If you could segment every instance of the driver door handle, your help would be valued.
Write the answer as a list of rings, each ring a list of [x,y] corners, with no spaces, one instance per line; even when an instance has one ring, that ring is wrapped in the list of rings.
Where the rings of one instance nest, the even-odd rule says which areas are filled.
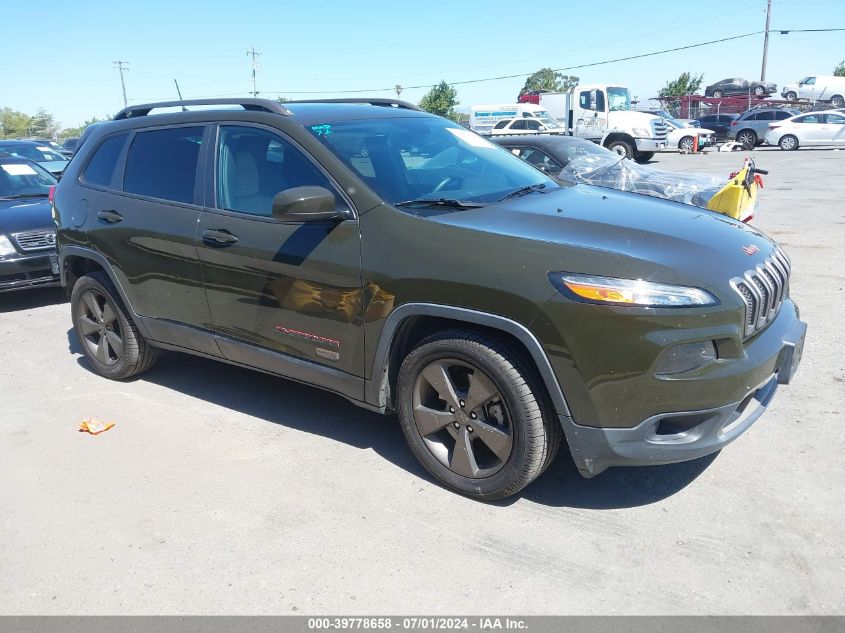
[[[111,210],[102,210],[97,213],[98,218],[108,223],[116,223],[121,221],[124,219],[122,215],[115,211]]]
[[[203,241],[213,246],[224,246],[233,244],[238,241],[238,237],[225,229],[217,230],[209,230],[211,229],[202,231],[202,237]]]

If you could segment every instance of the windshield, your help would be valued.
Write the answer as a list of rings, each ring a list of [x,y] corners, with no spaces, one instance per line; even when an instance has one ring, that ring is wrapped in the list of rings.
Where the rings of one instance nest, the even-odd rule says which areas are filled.
[[[543,125],[548,129],[557,129],[563,127],[556,119],[551,118],[542,117],[538,119],[541,123]]]
[[[387,202],[394,204],[402,201],[446,198],[468,202],[493,203],[512,191],[531,185],[546,184],[546,191],[557,186],[554,181],[510,153],[467,129],[439,118],[401,118],[357,120],[306,126],[308,130]]]
[[[630,94],[627,88],[613,87],[609,87],[607,91],[610,111],[625,111],[630,110]]]
[[[68,160],[63,156],[45,145],[28,145],[0,146],[0,149],[7,152],[13,156],[17,156],[38,162],[63,161]]]
[[[15,161],[16,162],[0,162],[0,198],[31,196],[47,196],[51,186],[56,184],[56,179],[47,171],[35,164]]]

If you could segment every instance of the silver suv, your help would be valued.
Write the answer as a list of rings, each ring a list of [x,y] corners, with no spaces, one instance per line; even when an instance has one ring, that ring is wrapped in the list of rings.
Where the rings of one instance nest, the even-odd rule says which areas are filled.
[[[746,111],[731,123],[728,132],[728,138],[742,144],[744,149],[751,150],[758,144],[762,143],[770,124],[774,121],[787,119],[800,113],[800,111],[792,108],[757,108]]]

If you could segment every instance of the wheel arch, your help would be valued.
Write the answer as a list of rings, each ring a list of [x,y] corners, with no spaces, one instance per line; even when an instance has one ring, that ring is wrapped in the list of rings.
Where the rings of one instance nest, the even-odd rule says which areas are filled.
[[[91,249],[80,246],[67,245],[60,248],[58,256],[61,282],[69,296],[77,280],[88,272],[101,271],[107,274],[120,296],[121,300],[129,312],[136,326],[146,338],[149,338],[149,333],[133,307],[113,270],[111,265],[103,255]]]
[[[606,147],[614,141],[623,141],[629,143],[636,152],[636,142],[633,136],[624,132],[610,132],[602,139],[601,144],[602,146]]]
[[[403,304],[393,311],[384,324],[375,353],[371,378],[366,384],[365,395],[367,402],[381,410],[393,409],[393,395],[400,366],[408,352],[424,338],[439,331],[450,329],[467,329],[488,335],[509,344],[544,387],[552,405],[558,415],[571,417],[569,407],[549,361],[538,340],[524,325],[503,316],[458,307],[424,303]]]

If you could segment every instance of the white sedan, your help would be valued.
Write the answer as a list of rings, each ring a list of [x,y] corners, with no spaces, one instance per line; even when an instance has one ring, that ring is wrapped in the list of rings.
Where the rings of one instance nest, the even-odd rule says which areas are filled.
[[[801,146],[845,146],[845,113],[835,110],[805,113],[769,125],[764,141],[769,145],[776,145],[785,150],[794,150]]]
[[[673,119],[664,118],[668,133],[666,146],[667,150],[676,148],[680,150],[691,151],[693,148],[695,135],[699,137],[698,143],[700,148],[710,146],[715,144],[715,132],[708,129],[693,127],[687,127],[683,122]]]

